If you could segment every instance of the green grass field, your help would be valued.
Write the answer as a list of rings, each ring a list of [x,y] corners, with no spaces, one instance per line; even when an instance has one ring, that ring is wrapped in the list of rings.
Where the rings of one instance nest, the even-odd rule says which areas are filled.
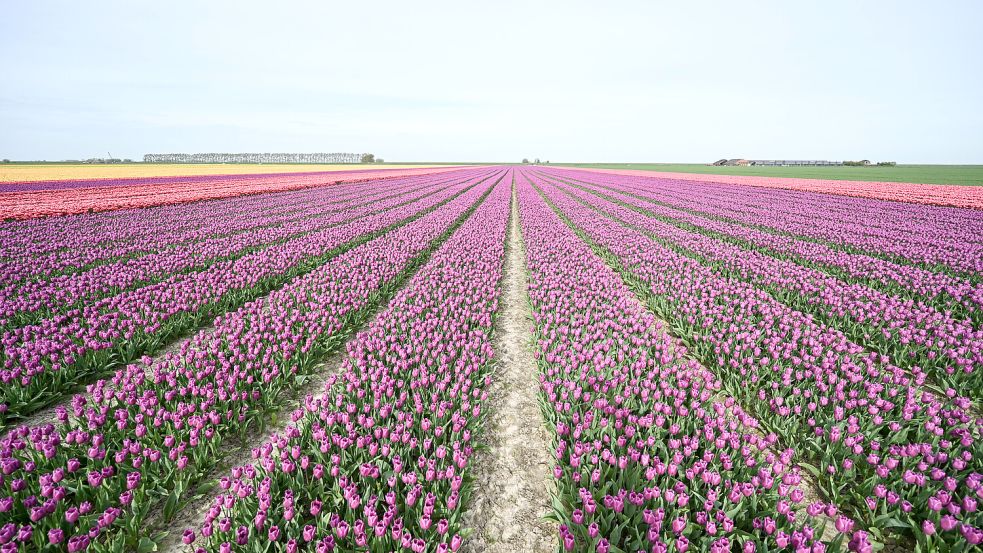
[[[557,163],[550,165],[611,169],[631,169],[655,171],[755,176],[791,177],[838,180],[884,181],[975,186],[983,186],[983,165],[899,165],[895,167],[850,167],[846,166],[820,167],[721,167],[696,164],[626,163],[579,163],[573,164]]]

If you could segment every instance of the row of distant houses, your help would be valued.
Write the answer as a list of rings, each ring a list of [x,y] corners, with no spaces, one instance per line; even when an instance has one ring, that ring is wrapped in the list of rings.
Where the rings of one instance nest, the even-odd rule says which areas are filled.
[[[780,166],[784,167],[791,166],[841,166],[845,164],[855,164],[851,162],[820,160],[752,160],[739,158],[733,159],[721,159],[711,164],[714,166]],[[868,160],[860,160],[856,165],[868,166],[872,163]]]

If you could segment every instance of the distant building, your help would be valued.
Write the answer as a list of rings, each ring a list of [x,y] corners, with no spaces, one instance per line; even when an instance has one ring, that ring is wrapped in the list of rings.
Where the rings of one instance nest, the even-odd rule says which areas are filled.
[[[176,153],[172,154],[146,154],[143,162],[150,163],[342,163],[360,163],[364,154],[352,153],[201,153],[193,154]]]
[[[839,166],[844,164],[840,161],[816,160],[751,160],[751,165],[754,166]]]
[[[89,158],[78,162],[84,164],[104,164],[121,163],[126,162],[131,160],[125,160],[117,158]]]
[[[845,163],[841,161],[815,160],[749,160],[741,158],[735,158],[733,159],[721,159],[710,164],[714,166],[816,166],[839,166]],[[868,160],[866,164],[871,164]]]

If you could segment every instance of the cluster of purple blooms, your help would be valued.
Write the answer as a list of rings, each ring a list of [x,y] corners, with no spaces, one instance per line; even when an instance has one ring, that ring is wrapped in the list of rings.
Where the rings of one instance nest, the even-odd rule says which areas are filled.
[[[530,277],[529,291],[535,317],[536,350],[549,425],[555,431],[556,477],[562,547],[568,551],[732,551],[735,546],[746,552],[784,548],[806,552],[826,551],[816,524],[803,512],[805,495],[799,487],[802,477],[791,462],[794,452],[777,448],[775,436],[761,434],[756,420],[723,392],[719,378],[687,356],[686,348],[668,334],[659,321],[639,303],[617,275],[578,238],[526,182],[519,185],[523,234],[526,242]],[[816,507],[837,515],[836,509],[817,502]]]
[[[416,178],[393,183],[391,188],[367,191],[355,198],[349,198],[355,185],[342,185],[299,192],[271,194],[263,206],[256,196],[215,202],[208,204],[256,204],[221,207],[230,210],[219,213],[201,213],[187,204],[170,220],[157,220],[157,226],[133,231],[121,244],[105,234],[90,229],[84,244],[62,245],[45,253],[19,254],[19,267],[37,267],[37,262],[62,256],[63,265],[54,276],[51,271],[35,273],[32,278],[5,283],[0,301],[0,328],[5,330],[38,322],[52,314],[65,311],[79,302],[96,300],[125,290],[160,281],[178,273],[201,271],[217,261],[239,257],[250,251],[331,226],[342,224],[377,209],[375,203],[401,196],[406,201],[429,193],[444,182],[428,183]],[[186,219],[208,217],[207,224]]]
[[[555,169],[472,169],[134,210],[0,223],[0,422],[28,415],[39,398],[57,399],[74,382],[119,370],[57,408],[57,423],[8,428],[0,440],[0,551],[111,551],[144,549],[151,521],[166,521],[221,462],[225,443],[261,426],[328,353],[346,343],[347,357],[319,395],[307,397],[287,428],[253,451],[253,463],[231,469],[203,520],[182,535],[191,551],[459,551],[467,534],[460,520],[471,494],[472,459],[480,441],[493,365],[492,339],[513,189],[526,245],[542,408],[553,437],[554,514],[561,550],[594,552],[873,551],[889,541],[924,551],[967,552],[983,543],[980,392],[983,357],[983,219],[977,211],[737,185]],[[139,356],[218,314],[213,324],[157,360]],[[376,320],[354,336],[378,304],[389,301]]]
[[[816,322],[813,317],[791,308],[748,281],[716,270],[602,214],[539,177],[537,182],[561,211],[609,255],[642,288],[652,310],[672,322],[673,332],[690,344],[697,357],[715,369],[725,389],[755,414],[764,427],[778,435],[782,444],[793,444],[803,458],[800,465],[814,467],[821,492],[858,523],[866,541],[894,531],[927,547],[946,549],[979,543],[983,537],[981,513],[976,504],[983,498],[978,456],[983,425],[972,402],[953,393],[938,395],[925,391],[925,373],[913,374],[896,366],[888,355],[864,349],[835,329]]]
[[[351,184],[208,201],[162,206],[151,209],[130,209],[10,222],[0,225],[0,241],[3,245],[4,259],[0,261],[0,285],[6,287],[22,281],[49,278],[59,275],[79,272],[96,265],[130,257],[138,257],[185,242],[193,242],[224,233],[232,228],[250,229],[260,218],[299,211],[308,204],[321,204],[325,206],[355,200],[366,191],[363,184]],[[414,179],[402,179],[400,183],[412,183]],[[419,184],[427,181],[415,179]]]
[[[350,243],[395,224],[410,214],[431,208],[458,193],[461,186],[441,186],[434,192],[407,198],[398,196],[368,204],[353,199],[348,206],[326,215],[321,228],[279,241],[242,256],[213,263],[201,271],[173,274],[158,282],[129,290],[78,306],[35,324],[6,330],[1,338],[3,366],[0,370],[0,412],[21,415],[30,410],[36,398],[59,393],[68,385],[87,375],[104,371],[104,367],[132,362],[148,349],[201,323],[207,315],[222,313],[279,286],[290,278],[313,268]],[[483,173],[472,171],[458,176],[468,185],[483,179]]]
[[[823,241],[843,249],[930,268],[976,276],[983,271],[983,245],[979,238],[983,230],[979,210],[897,202],[712,182],[590,173],[549,168],[550,174],[579,180],[613,185],[618,188],[629,189],[667,205],[765,230]]]
[[[972,320],[954,317],[950,312],[939,310],[922,301],[883,292],[858,283],[841,280],[818,269],[803,266],[786,259],[777,258],[758,250],[753,245],[741,247],[696,231],[684,229],[648,216],[630,207],[559,184],[561,190],[636,229],[642,230],[685,255],[692,256],[713,267],[722,275],[744,280],[766,291],[784,303],[841,330],[857,343],[890,356],[897,365],[910,371],[918,379],[923,371],[930,377],[950,385],[951,392],[978,401],[983,398],[983,372],[974,370],[983,363],[983,333]]]
[[[349,342],[341,374],[330,379],[321,397],[309,396],[286,431],[254,451],[254,464],[235,468],[220,482],[221,490],[198,528],[185,530],[184,539],[199,551],[230,552],[252,540],[276,544],[277,550],[354,551],[458,551],[462,544],[459,516],[470,492],[466,474],[474,451],[473,437],[484,417],[482,410],[491,376],[491,335],[498,306],[511,187],[510,176],[496,188],[373,322]]]
[[[876,256],[877,252],[857,253],[834,242],[791,234],[780,229],[739,222],[733,219],[735,211],[721,207],[717,196],[706,197],[697,211],[691,198],[676,198],[659,190],[660,180],[652,187],[633,182],[591,178],[589,182],[565,174],[562,179],[571,183],[591,186],[595,194],[602,193],[615,200],[642,207],[654,216],[670,222],[681,223],[736,243],[749,245],[773,255],[875,287],[887,292],[906,296],[923,301],[942,311],[949,310],[978,322],[983,318],[983,282],[956,275],[949,271],[929,270],[911,262],[895,261]],[[922,222],[918,230],[927,229],[928,238],[940,233],[944,236],[949,225],[948,219],[934,219]],[[974,229],[976,233],[983,232],[983,227],[971,211],[963,210],[960,226],[954,227],[961,231],[966,228]],[[907,224],[908,220],[894,221],[895,204],[891,204],[891,210],[881,216],[891,216],[890,225]],[[858,215],[851,209],[834,220],[841,222],[850,221]],[[824,218],[830,216],[825,211],[820,215]],[[756,209],[742,206],[742,210]]]
[[[255,301],[215,320],[214,328],[202,332],[154,363],[131,364],[111,378],[89,385],[87,394],[75,396],[69,408],[59,407],[58,424],[12,429],[0,441],[0,527],[18,530],[3,546],[31,550],[55,546],[78,552],[97,545],[100,550],[134,550],[147,529],[143,526],[153,506],[180,503],[182,491],[190,489],[221,460],[222,440],[239,436],[278,407],[282,392],[295,384],[295,375],[309,372],[317,360],[344,340],[346,333],[363,321],[374,304],[392,294],[399,281],[443,234],[489,191],[489,181],[504,172],[484,170],[477,182],[470,178],[452,186],[450,200],[423,212],[418,204],[402,207],[385,216],[402,223],[388,232],[338,256],[259,301]],[[381,221],[369,216],[348,232],[365,233]]]

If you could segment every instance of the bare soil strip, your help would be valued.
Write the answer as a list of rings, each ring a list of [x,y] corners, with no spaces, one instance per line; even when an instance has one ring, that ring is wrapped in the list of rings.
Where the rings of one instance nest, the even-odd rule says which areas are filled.
[[[544,518],[550,511],[549,499],[552,481],[549,439],[538,401],[539,388],[538,369],[532,350],[532,314],[527,294],[528,273],[526,267],[526,254],[519,227],[517,199],[513,188],[512,209],[503,278],[503,293],[495,340],[497,359],[489,397],[490,415],[480,439],[488,447],[474,459],[474,495],[464,515],[464,525],[473,530],[462,551],[469,553],[553,552],[557,550],[556,529],[553,523]]]

